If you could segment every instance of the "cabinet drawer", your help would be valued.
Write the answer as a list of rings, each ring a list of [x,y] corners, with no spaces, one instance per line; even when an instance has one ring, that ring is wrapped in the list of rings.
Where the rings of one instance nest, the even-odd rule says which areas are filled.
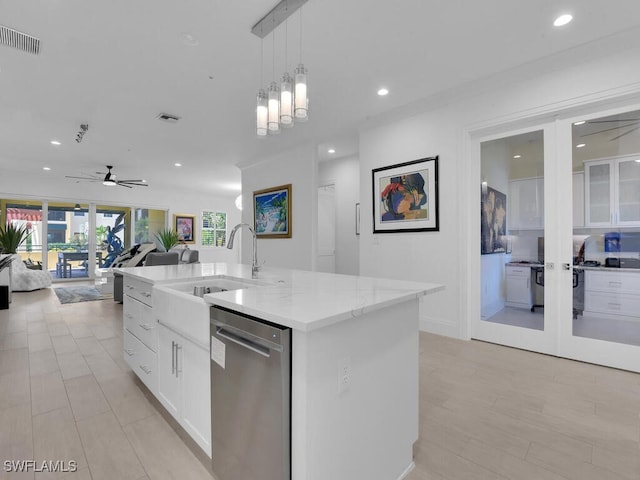
[[[152,306],[152,285],[148,283],[126,276],[125,275],[123,285],[123,293],[132,297],[147,305]]]
[[[640,296],[634,295],[619,294],[599,292],[585,292],[585,311],[609,314],[614,315],[622,315],[634,317],[640,319]]]
[[[153,351],[157,353],[157,323],[153,317],[153,308],[125,294],[123,311],[124,319],[124,325],[127,330],[133,334],[149,348]]]
[[[531,275],[531,267],[527,266],[528,267],[513,266],[507,265],[506,271],[506,275],[509,276],[522,276],[526,277]]]
[[[594,291],[618,293],[640,294],[640,272],[623,272],[601,271],[586,271],[585,288],[588,291]]]
[[[158,376],[157,369],[157,359],[156,354],[139,341],[131,332],[125,330],[123,339],[124,351],[124,358],[126,362],[147,387],[155,396],[157,389],[157,380]]]

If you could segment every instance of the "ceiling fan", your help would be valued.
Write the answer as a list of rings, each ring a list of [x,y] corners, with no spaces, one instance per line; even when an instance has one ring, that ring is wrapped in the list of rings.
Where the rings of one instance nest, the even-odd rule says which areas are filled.
[[[102,182],[103,185],[108,186],[121,186],[131,188],[134,186],[142,186],[147,187],[148,185],[145,180],[141,179],[118,180],[111,170],[114,166],[107,165],[108,172],[96,172],[97,175],[101,175],[101,177],[91,176],[86,176],[82,177],[78,176],[66,176],[66,178],[76,179],[76,183],[81,181],[96,182]]]

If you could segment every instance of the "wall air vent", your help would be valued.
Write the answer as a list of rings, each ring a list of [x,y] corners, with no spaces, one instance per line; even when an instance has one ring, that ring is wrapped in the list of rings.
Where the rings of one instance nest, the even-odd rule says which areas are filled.
[[[166,113],[160,113],[157,117],[159,120],[170,123],[177,123],[178,121],[181,117]]]
[[[40,50],[40,39],[37,38],[7,27],[0,25],[0,44],[18,49],[25,52],[37,55]]]

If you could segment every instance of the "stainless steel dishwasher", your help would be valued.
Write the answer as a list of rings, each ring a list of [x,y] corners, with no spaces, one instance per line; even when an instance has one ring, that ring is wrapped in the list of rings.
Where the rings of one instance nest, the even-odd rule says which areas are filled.
[[[214,306],[211,310],[211,380],[212,468],[219,480],[291,480],[291,329]]]

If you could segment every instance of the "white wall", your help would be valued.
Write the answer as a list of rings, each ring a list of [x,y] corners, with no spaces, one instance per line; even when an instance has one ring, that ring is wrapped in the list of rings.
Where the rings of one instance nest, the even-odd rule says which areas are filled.
[[[258,262],[267,266],[308,270],[313,269],[315,251],[316,209],[316,181],[317,173],[314,146],[308,145],[265,158],[259,163],[242,168],[243,203],[242,222],[254,226],[253,195],[254,191],[291,184],[292,212],[290,211],[292,238],[266,238],[258,240]],[[252,263],[252,248],[251,237],[246,229],[242,229],[242,263]],[[265,141],[277,140],[269,138]]]
[[[318,169],[318,186],[333,184],[335,188],[336,217],[335,262],[335,273],[359,275],[359,236],[355,234],[355,204],[360,202],[360,166],[358,157],[355,156],[321,162]]]
[[[77,202],[82,203],[97,203],[109,205],[120,205],[168,210],[169,226],[173,221],[173,214],[179,213],[196,215],[200,223],[202,210],[226,211],[229,228],[241,221],[241,213],[235,206],[234,201],[238,193],[234,193],[227,196],[218,196],[196,191],[168,191],[164,188],[140,187],[129,189],[122,187],[105,187],[99,183],[76,183],[60,177],[53,171],[37,178],[21,172],[12,172],[3,165],[0,177],[0,198],[21,199],[33,199]],[[203,248],[200,244],[200,227],[196,234],[196,244],[189,247],[193,249],[200,249],[200,262],[238,262],[240,252],[217,247]]]
[[[498,124],[518,123],[520,127],[534,122],[535,118],[550,117],[562,109],[586,110],[588,102],[604,102],[612,99],[624,103],[640,95],[640,48],[637,41],[623,36],[615,41],[607,39],[602,46],[589,45],[589,52],[576,50],[527,65],[448,96],[415,104],[372,121],[361,130],[360,142],[362,225],[360,244],[360,271],[364,275],[436,282],[446,285],[446,291],[427,297],[421,311],[421,326],[424,330],[467,338],[467,306],[469,298],[476,298],[474,305],[480,306],[480,274],[479,221],[480,167],[473,164],[480,155],[471,151],[470,132],[483,127],[487,133],[500,131]],[[371,212],[371,169],[425,157],[440,155],[440,232],[435,232],[373,235],[370,215],[365,212]],[[560,201],[571,202],[571,189],[558,193]],[[469,316],[481,313],[470,311]]]

